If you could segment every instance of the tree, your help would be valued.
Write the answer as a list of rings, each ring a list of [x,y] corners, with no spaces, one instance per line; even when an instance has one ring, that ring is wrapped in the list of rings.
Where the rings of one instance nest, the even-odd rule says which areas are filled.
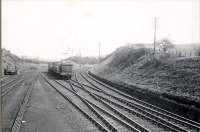
[[[164,38],[157,43],[162,51],[166,53],[168,50],[175,48],[172,42],[170,42],[172,41],[167,38]]]

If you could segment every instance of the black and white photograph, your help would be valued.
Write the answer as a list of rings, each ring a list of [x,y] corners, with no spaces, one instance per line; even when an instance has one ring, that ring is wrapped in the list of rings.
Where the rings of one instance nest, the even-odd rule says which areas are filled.
[[[200,132],[200,0],[0,0],[1,33],[0,38],[0,132]]]

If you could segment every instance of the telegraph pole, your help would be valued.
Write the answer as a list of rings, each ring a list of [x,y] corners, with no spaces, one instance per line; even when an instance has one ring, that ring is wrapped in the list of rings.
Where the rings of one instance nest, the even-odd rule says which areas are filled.
[[[2,39],[0,34],[0,76],[3,76],[3,69],[2,71],[3,67],[3,66],[2,62],[3,64],[2,57],[2,52],[3,52],[2,48],[2,44],[1,41],[2,43],[1,39]],[[1,12],[2,6],[1,8],[2,1],[0,0],[0,9],[1,7],[0,12],[0,17],[2,21]],[[1,24],[0,26],[0,32],[1,30]],[[1,31],[1,33],[2,33],[2,32]]]
[[[81,66],[82,61],[82,57],[81,48],[79,48],[79,52],[80,62],[80,71],[81,69],[81,68],[82,64]]]
[[[100,62],[100,57],[101,53],[100,55],[101,49],[101,43],[99,41],[99,64]]]
[[[156,44],[156,30],[157,22],[157,18],[155,16],[154,21],[154,54],[153,52],[154,56],[155,57]]]
[[[2,32],[1,31],[1,23],[0,26],[0,132],[4,131],[1,129],[3,129],[2,124],[3,124],[2,117],[3,113],[2,115],[2,98],[1,94],[2,90],[1,83],[1,78],[3,75],[3,69],[2,71],[3,67],[3,63],[2,58],[3,60],[2,54],[3,50],[2,49],[2,45],[1,41],[2,43],[1,38],[2,40],[1,36]],[[0,21],[2,21],[2,17],[1,14],[2,10],[1,12],[2,8],[2,1],[0,0]]]

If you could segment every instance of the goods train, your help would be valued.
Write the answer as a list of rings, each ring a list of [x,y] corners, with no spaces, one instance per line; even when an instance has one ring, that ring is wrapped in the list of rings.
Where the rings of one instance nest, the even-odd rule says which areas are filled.
[[[17,69],[18,69],[16,65],[10,64],[6,64],[4,68],[4,74],[7,75],[15,75],[19,72],[18,71]]]
[[[49,63],[48,66],[48,72],[51,73],[52,73],[62,78],[69,79],[71,79],[73,66],[70,62],[51,62],[53,63]]]

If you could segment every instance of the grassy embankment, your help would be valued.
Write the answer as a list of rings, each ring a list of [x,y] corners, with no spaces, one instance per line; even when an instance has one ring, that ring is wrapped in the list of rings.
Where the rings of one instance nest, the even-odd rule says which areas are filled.
[[[188,105],[189,109],[194,107],[200,110],[200,57],[192,57],[188,58],[184,57],[165,57],[161,59],[150,59],[150,57],[145,55],[149,52],[146,48],[134,48],[134,46],[125,46],[118,49],[111,54],[92,72],[95,74],[117,84],[134,88],[145,93],[149,93],[154,94],[157,96],[161,96],[170,100],[172,100],[179,104]]]

